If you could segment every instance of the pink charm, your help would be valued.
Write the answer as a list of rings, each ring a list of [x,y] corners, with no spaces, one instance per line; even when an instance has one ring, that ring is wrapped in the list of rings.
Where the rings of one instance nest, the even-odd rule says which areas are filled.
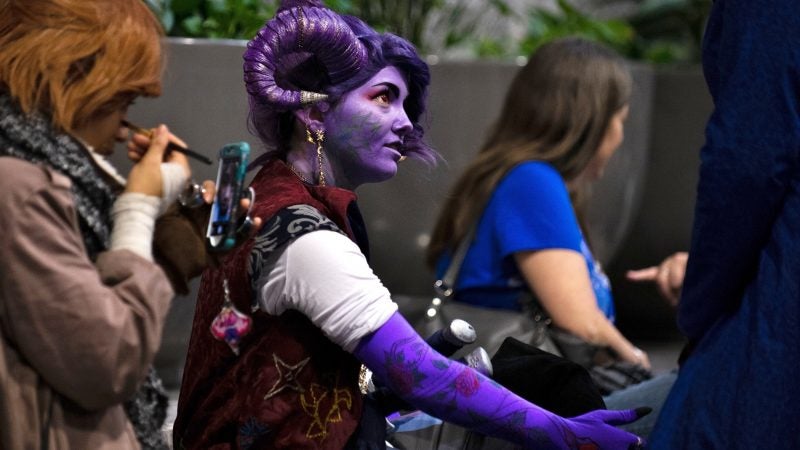
[[[224,303],[220,311],[213,321],[210,327],[211,334],[217,339],[226,342],[235,355],[239,355],[239,344],[242,338],[249,333],[252,327],[252,319],[244,313],[240,312],[230,300],[229,297],[228,280],[224,278],[223,283],[225,299]]]

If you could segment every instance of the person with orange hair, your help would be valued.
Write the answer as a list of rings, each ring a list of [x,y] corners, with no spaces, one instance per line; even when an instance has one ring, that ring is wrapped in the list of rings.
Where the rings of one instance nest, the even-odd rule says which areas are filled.
[[[0,0],[0,228],[4,231],[0,255],[0,449],[67,448],[96,449],[167,448],[160,431],[165,415],[166,398],[151,368],[173,292],[165,272],[154,261],[153,232],[158,215],[177,198],[191,172],[184,154],[166,151],[169,140],[178,141],[163,124],[154,130],[153,140],[137,134],[128,144],[128,154],[135,163],[126,181],[104,159],[129,132],[122,124],[128,107],[137,97],[160,95],[162,66],[161,25],[141,0]]]

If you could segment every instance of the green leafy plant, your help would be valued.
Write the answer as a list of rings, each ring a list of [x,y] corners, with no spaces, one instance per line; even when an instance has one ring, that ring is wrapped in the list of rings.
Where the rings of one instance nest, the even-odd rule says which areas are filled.
[[[428,25],[428,29],[445,31],[437,34],[441,40],[435,44],[435,48],[428,49],[433,51],[457,48],[463,48],[470,51],[479,57],[501,57],[510,55],[512,51],[511,43],[487,33],[486,27],[488,18],[493,17],[501,22],[510,20],[517,17],[507,1],[500,0],[486,0],[486,7],[477,11],[473,8],[468,7],[463,1],[456,0],[449,2],[436,13],[431,15]]]
[[[464,44],[472,39],[485,11],[476,12],[456,0],[325,0],[326,6],[340,13],[356,15],[378,30],[392,32],[408,39],[425,53]],[[214,38],[251,39],[264,23],[272,17],[277,9],[280,0],[144,0],[158,16],[169,36]],[[489,7],[501,15],[511,13],[506,0],[486,0]],[[430,42],[430,29],[446,30],[442,42]],[[486,47],[491,43],[485,41],[481,44]]]
[[[352,0],[340,6],[339,12],[356,15],[380,31],[389,31],[403,36],[420,47],[424,42],[425,25],[431,12],[442,5],[442,0]],[[327,6],[337,9],[333,4]]]
[[[624,55],[631,54],[634,43],[635,33],[633,27],[625,21],[616,19],[604,20],[595,19],[577,9],[566,0],[557,0],[557,11],[551,11],[541,8],[533,8],[530,13],[527,35],[521,41],[519,47],[519,55],[529,55],[540,45],[550,40],[568,36],[580,36],[609,46]]]
[[[698,62],[701,55],[701,43],[707,17],[713,0],[645,0],[638,13],[627,19],[636,32],[636,50],[639,54],[631,55],[639,58],[658,63],[677,62]]]
[[[696,62],[700,59],[702,35],[709,10],[713,0],[643,0],[636,12],[626,17],[604,20],[593,18],[577,9],[567,0],[557,0],[557,11],[551,11],[541,8],[531,9],[527,34],[520,44],[519,53],[525,55],[529,54],[540,44],[554,38],[572,35],[577,35],[600,42],[613,48],[629,59],[642,60],[657,63]]]
[[[276,8],[274,3],[261,0],[145,0],[151,8],[159,17],[168,35],[185,37],[249,39],[257,33],[267,19],[274,15]]]
[[[506,0],[486,0],[487,8],[476,11],[460,0],[345,0],[337,2],[327,1],[327,5],[338,12],[356,15],[380,31],[388,31],[404,37],[410,41],[424,53],[436,52],[445,49],[463,45],[477,44],[483,37],[475,32],[488,9],[503,17],[511,14],[511,9]],[[431,30],[444,32],[431,34]]]
[[[712,0],[641,0],[636,12],[628,17],[609,19],[595,18],[572,5],[569,0],[556,0],[556,10],[535,7],[526,13],[514,13],[507,0],[485,0],[485,8],[475,8],[473,4],[459,0],[325,0],[326,5],[337,12],[356,15],[378,30],[392,32],[407,38],[424,53],[445,53],[454,49],[479,57],[509,57],[529,54],[542,43],[555,38],[576,35],[600,42],[613,48],[628,58],[664,63],[699,60],[702,33]],[[250,39],[274,14],[281,0],[144,0],[159,17],[169,36],[206,38]],[[489,18],[497,19],[499,28],[514,20],[527,21],[527,30],[523,38],[515,40],[506,35],[498,36],[486,32]]]

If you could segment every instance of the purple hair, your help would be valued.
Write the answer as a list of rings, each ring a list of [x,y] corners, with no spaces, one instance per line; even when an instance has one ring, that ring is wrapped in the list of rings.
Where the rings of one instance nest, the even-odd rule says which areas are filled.
[[[436,163],[438,154],[423,141],[424,131],[419,122],[425,108],[430,75],[428,66],[418,55],[413,45],[401,37],[388,33],[378,33],[355,16],[339,15],[314,0],[285,0],[274,18],[270,20],[248,44],[244,57],[244,76],[249,98],[250,111],[247,128],[261,139],[268,152],[255,163],[263,161],[265,157],[285,157],[295,121],[292,111],[316,102],[335,103],[345,94],[360,86],[385,67],[394,66],[404,75],[410,91],[404,105],[414,130],[406,135],[404,141],[404,154],[432,165]]]

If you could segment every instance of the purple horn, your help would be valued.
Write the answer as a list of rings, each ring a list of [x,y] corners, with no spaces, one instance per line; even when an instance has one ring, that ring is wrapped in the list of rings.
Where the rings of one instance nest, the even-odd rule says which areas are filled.
[[[332,84],[336,84],[353,76],[362,69],[367,57],[365,48],[342,18],[334,12],[326,8],[311,6],[301,6],[289,9],[283,9],[270,20],[247,45],[247,49],[244,54],[244,79],[249,95],[261,102],[272,104],[277,110],[290,110],[299,108],[303,105],[327,99],[327,95],[314,92],[286,89],[278,85],[275,78],[276,66],[293,55],[313,54],[325,69]]]

